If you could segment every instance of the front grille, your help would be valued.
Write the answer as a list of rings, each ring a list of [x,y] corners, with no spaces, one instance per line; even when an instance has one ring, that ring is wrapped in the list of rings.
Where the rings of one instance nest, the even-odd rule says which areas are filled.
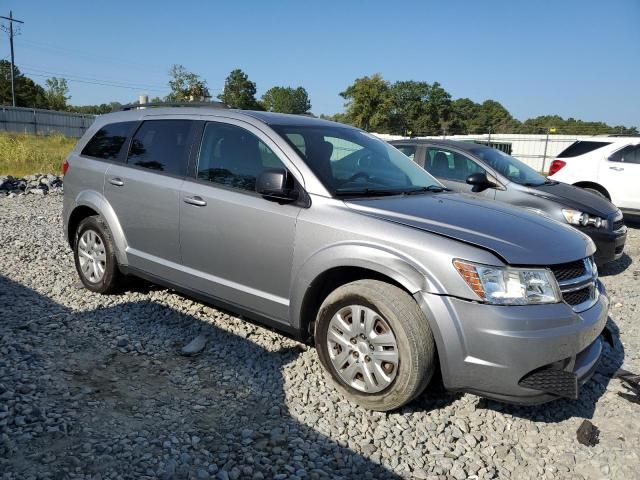
[[[561,282],[565,280],[569,280],[580,277],[585,274],[585,265],[584,260],[579,260],[577,261],[550,266],[558,282]]]
[[[591,286],[589,286],[576,291],[568,292],[563,292],[563,298],[566,303],[573,306],[578,305],[591,299]]]
[[[623,227],[624,225],[624,220],[622,219],[618,220],[613,222],[613,230],[616,231]]]
[[[594,304],[598,297],[597,276],[597,270],[592,258],[555,265],[550,267],[556,278],[564,301],[569,305],[577,312],[583,311],[589,308]]]

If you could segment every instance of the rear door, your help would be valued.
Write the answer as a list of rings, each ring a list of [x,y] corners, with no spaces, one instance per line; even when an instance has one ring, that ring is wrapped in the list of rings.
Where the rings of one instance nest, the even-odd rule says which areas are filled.
[[[179,235],[179,195],[186,171],[188,155],[193,138],[195,121],[180,119],[155,119],[142,121],[130,142],[126,164],[112,164],[106,173],[105,195],[114,210],[122,228],[127,242],[127,255],[130,266],[161,277],[166,277],[177,268],[180,262]]]
[[[492,199],[495,198],[496,190],[492,188],[485,189],[484,191],[476,193],[472,192],[472,186],[466,183],[467,177],[474,173],[487,173],[486,169],[482,167],[472,158],[457,151],[435,145],[430,145],[426,147],[424,159],[424,168],[439,180],[447,187],[459,192],[470,193]]]
[[[279,203],[265,199],[255,191],[256,178],[266,169],[286,169],[282,153],[271,139],[258,129],[241,121],[220,119],[205,124],[193,176],[184,182],[180,199],[180,241],[184,272],[184,282],[188,287],[280,322],[287,322],[289,317],[289,301],[292,264],[297,217],[302,207],[297,203]]]
[[[612,203],[623,209],[640,210],[640,191],[637,186],[640,182],[640,145],[628,145],[615,151],[600,163],[600,168],[599,181],[607,190],[611,196]]]

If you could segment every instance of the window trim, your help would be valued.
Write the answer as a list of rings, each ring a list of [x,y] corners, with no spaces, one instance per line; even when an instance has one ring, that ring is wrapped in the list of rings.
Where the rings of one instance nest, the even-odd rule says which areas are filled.
[[[126,121],[121,121],[102,124],[99,128],[97,128],[86,143],[82,147],[78,156],[82,158],[103,162],[111,164],[126,165],[127,161],[128,153],[131,140],[139,128],[140,121],[136,120],[124,120]],[[87,146],[100,130],[110,125],[118,124],[121,123],[132,123],[132,130],[121,147],[117,157],[114,159],[107,159],[84,154],[82,153]]]
[[[188,173],[189,161],[196,137],[197,127],[195,124],[199,121],[188,118],[146,118],[139,121],[134,131],[126,144],[127,145],[125,162],[120,165],[133,169],[177,179],[185,179]],[[133,139],[141,128],[145,122],[168,121],[176,121],[176,120],[189,122],[191,123],[186,139],[184,160],[186,164],[183,174],[174,174],[159,170],[155,170],[129,163],[129,155]]]

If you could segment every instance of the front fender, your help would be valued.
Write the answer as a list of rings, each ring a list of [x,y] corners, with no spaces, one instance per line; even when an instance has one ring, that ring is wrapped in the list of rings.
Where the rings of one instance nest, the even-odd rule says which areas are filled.
[[[84,190],[79,192],[75,199],[76,208],[80,206],[86,206],[92,209],[101,215],[109,227],[110,231],[116,251],[115,252],[119,265],[128,265],[128,259],[126,254],[127,242],[122,228],[112,207],[105,197],[98,192],[91,190]]]
[[[444,293],[444,288],[434,275],[423,265],[403,252],[370,242],[342,242],[324,248],[314,253],[303,262],[292,278],[290,312],[292,326],[299,329],[301,325],[300,315],[305,295],[312,282],[322,274],[334,268],[343,267],[357,267],[371,270],[392,279],[413,294],[420,291],[435,293]]]

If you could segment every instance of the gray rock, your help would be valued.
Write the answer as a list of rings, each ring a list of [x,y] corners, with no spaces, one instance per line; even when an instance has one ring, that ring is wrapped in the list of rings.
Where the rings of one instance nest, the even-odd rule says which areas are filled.
[[[182,348],[181,353],[184,356],[194,356],[200,354],[204,349],[206,345],[207,341],[207,337],[203,335],[199,335],[191,340],[187,345]]]

